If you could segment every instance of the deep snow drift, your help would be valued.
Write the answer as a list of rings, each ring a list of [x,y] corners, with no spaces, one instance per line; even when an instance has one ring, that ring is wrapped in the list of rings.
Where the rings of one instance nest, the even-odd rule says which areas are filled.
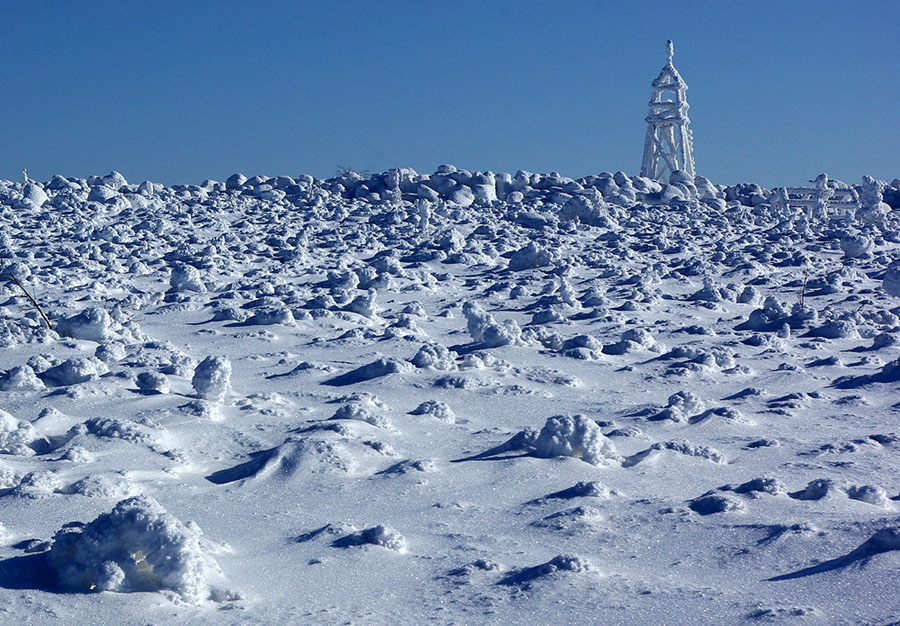
[[[829,189],[859,198],[859,208],[791,205],[786,193],[748,184],[726,187],[678,173],[665,185],[619,172],[573,180],[554,174],[469,172],[443,165],[431,176],[400,168],[366,178],[350,171],[329,180],[232,176],[226,182],[168,187],[153,183],[129,184],[122,175],[0,183],[0,586],[5,623],[70,624],[121,623],[778,623],[888,623],[900,620],[896,573],[900,564],[900,394],[900,180],[887,184],[867,178],[855,189],[831,180]]]

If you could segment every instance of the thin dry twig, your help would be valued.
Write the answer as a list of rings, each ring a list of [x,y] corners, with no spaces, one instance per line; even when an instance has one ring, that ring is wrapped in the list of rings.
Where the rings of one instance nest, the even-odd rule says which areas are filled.
[[[805,309],[805,299],[808,277],[808,272],[804,272],[803,279],[802,288],[801,286],[801,291],[798,297],[800,307]]]
[[[33,296],[12,273],[9,273],[2,276],[8,279],[15,283],[15,284],[23,293],[39,313],[46,324],[49,330],[53,330],[51,322]]]

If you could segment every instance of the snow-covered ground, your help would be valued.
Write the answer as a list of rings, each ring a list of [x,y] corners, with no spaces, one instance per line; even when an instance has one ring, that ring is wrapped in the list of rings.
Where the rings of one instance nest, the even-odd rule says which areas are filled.
[[[7,624],[566,623],[726,624],[741,623],[879,624],[900,621],[900,394],[900,182],[863,187],[857,213],[788,208],[756,185],[716,186],[699,177],[664,185],[616,172],[574,181],[557,175],[471,173],[444,165],[432,176],[401,169],[367,177],[348,172],[334,179],[241,177],[195,186],[131,185],[121,175],[0,185],[0,622]]]

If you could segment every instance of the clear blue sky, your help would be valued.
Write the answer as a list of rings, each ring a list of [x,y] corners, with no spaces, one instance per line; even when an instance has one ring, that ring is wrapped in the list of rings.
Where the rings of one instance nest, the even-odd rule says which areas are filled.
[[[578,2],[459,0],[452,2],[403,1],[239,2],[230,1],[3,1],[0,25],[0,124],[0,178],[18,180],[23,166],[40,181],[56,173],[77,177],[120,170],[131,182],[198,183],[207,178],[222,180],[232,173],[332,176],[340,165],[374,172],[401,165],[429,173],[443,162],[474,170],[558,172],[574,177],[605,171],[639,172],[651,81],[664,64],[664,40],[675,41],[675,64],[688,84],[697,172],[723,184],[754,180],[766,186],[800,183],[821,172],[854,183],[866,172],[888,181],[900,175],[900,1],[846,1]]]

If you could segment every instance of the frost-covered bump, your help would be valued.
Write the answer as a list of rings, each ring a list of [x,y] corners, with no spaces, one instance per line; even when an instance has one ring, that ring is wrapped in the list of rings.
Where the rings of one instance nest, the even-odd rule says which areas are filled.
[[[67,527],[56,533],[45,561],[55,573],[60,587],[77,591],[115,591],[122,592],[171,590],[188,602],[199,602],[210,596],[210,578],[219,576],[218,566],[202,549],[200,528],[183,524],[154,500],[146,496],[137,496],[119,502],[111,512],[103,514],[81,528]]]
[[[457,353],[438,343],[423,344],[417,353],[410,361],[414,365],[418,368],[452,371],[457,369],[456,361]]]
[[[863,235],[848,235],[843,236],[840,240],[840,248],[844,253],[846,258],[871,258],[874,245],[871,239]]]
[[[452,424],[456,422],[456,417],[450,407],[444,402],[432,400],[428,400],[418,405],[414,410],[409,413],[412,415],[429,415],[439,420]]]
[[[230,379],[232,370],[230,361],[225,356],[208,356],[195,369],[192,380],[192,385],[198,397],[215,401],[222,402],[230,388]]]
[[[56,330],[62,336],[99,342],[109,341],[118,337],[112,328],[113,321],[108,311],[100,306],[90,306],[73,316],[56,321]]]
[[[38,391],[45,388],[44,383],[37,376],[32,368],[27,365],[23,365],[14,367],[0,375],[0,391]]]
[[[0,453],[21,456],[31,456],[36,453],[28,446],[39,437],[31,423],[24,420],[19,420],[7,412],[0,410]]]
[[[390,428],[390,422],[384,417],[376,414],[364,406],[353,404],[345,404],[338,408],[330,420],[346,420],[361,421],[380,428]]]
[[[885,508],[890,508],[891,502],[889,497],[885,489],[879,486],[873,485],[863,485],[861,486],[848,486],[845,490],[849,498],[855,500],[878,506]]]
[[[545,249],[534,242],[530,242],[528,245],[516,251],[510,258],[508,266],[510,270],[518,271],[550,265],[555,261],[555,255],[550,251]]]
[[[407,551],[406,539],[397,531],[389,527],[382,525],[378,525],[373,527],[350,534],[334,541],[332,545],[336,547],[345,547],[367,545],[376,545],[394,551],[402,553]]]
[[[97,379],[101,375],[108,373],[109,369],[107,365],[95,357],[75,357],[66,360],[38,374],[46,385],[61,387],[86,382]]]
[[[521,329],[514,320],[505,320],[501,323],[497,322],[492,315],[475,302],[468,301],[463,304],[463,313],[467,321],[467,328],[474,342],[479,343],[488,348],[519,343],[521,336]]]
[[[170,278],[170,285],[173,290],[180,291],[190,291],[202,293],[207,293],[207,287],[200,272],[196,267],[184,263],[178,262],[173,265]]]
[[[534,454],[539,457],[571,456],[597,466],[606,466],[622,461],[611,440],[604,436],[596,422],[581,415],[573,416],[555,416],[547,420],[534,443]]]
[[[719,513],[734,511],[742,511],[745,507],[742,502],[730,496],[713,492],[705,494],[691,501],[688,506],[692,510],[701,515],[709,515]]]
[[[360,295],[355,298],[348,304],[344,308],[345,311],[353,312],[368,318],[373,318],[377,314],[378,308],[375,302],[378,292],[374,289],[369,289],[366,293]]]
[[[687,390],[683,390],[669,396],[667,403],[667,407],[671,407],[679,409],[684,415],[690,417],[702,413],[705,408],[704,403],[700,397],[693,392]]]
[[[169,392],[169,380],[164,374],[157,372],[141,372],[136,379],[136,385],[141,390],[151,392],[153,391],[164,394]]]

